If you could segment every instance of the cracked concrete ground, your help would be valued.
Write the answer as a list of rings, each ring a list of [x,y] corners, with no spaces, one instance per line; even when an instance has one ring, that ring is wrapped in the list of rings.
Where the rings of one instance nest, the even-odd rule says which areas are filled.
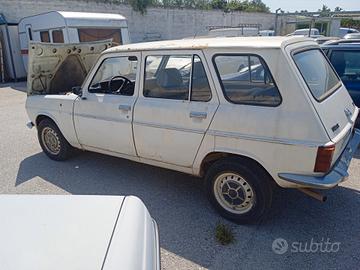
[[[275,193],[272,210],[267,220],[258,225],[246,226],[235,225],[221,218],[210,206],[203,193],[201,179],[175,172],[104,155],[86,152],[79,153],[67,162],[56,162],[49,159],[43,154],[37,141],[35,129],[29,130],[24,126],[28,120],[24,107],[26,96],[24,83],[0,85],[0,193],[63,194],[83,194],[136,195],[144,201],[153,217],[157,220],[160,232],[161,255],[162,269],[322,269],[358,269],[360,264],[360,153],[351,162],[349,180],[332,190],[326,192],[329,200],[325,203],[320,203],[294,190],[277,189]],[[294,244],[310,245],[311,241],[321,244],[327,241],[340,243],[338,252],[295,252]],[[215,226],[219,223],[225,223],[233,229],[236,242],[228,246],[217,244],[214,238]],[[284,238],[289,246],[288,252],[280,255],[273,252],[272,247],[273,241],[278,238]]]

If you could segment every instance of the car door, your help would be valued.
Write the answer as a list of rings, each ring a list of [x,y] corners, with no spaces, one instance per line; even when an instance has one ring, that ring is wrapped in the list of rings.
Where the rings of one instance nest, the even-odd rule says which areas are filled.
[[[74,118],[75,128],[79,142],[85,149],[94,150],[98,149],[130,156],[136,156],[133,138],[132,127],[132,114],[138,91],[140,53],[123,53],[114,55],[105,55],[100,59],[89,77],[82,90],[82,97],[76,100],[74,111]]]
[[[144,77],[138,99],[135,106],[133,126],[135,143],[138,155],[142,159],[148,159],[186,167],[191,167],[205,133],[218,106],[218,100],[205,59],[201,51],[165,51],[161,52],[149,52],[143,53],[143,63],[142,68]]]

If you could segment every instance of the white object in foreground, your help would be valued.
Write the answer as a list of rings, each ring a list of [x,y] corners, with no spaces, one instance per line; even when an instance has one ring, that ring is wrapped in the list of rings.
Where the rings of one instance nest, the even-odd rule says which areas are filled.
[[[142,201],[136,197],[130,196],[76,196],[68,195],[64,196],[12,195],[0,195],[0,215],[1,219],[0,232],[0,261],[1,269],[14,270],[25,269],[30,270],[83,269],[89,270],[94,269],[98,270],[123,269],[160,269],[159,252],[159,242],[157,226]]]

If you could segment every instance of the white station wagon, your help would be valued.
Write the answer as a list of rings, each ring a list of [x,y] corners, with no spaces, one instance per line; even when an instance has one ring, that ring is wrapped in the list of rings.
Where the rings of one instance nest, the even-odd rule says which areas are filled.
[[[271,205],[273,182],[284,188],[297,188],[314,197],[324,197],[310,189],[327,189],[336,186],[348,176],[347,170],[351,159],[360,141],[360,132],[353,128],[358,111],[341,81],[316,43],[310,39],[299,37],[237,37],[167,41],[124,45],[105,50],[110,44],[98,42],[91,44],[56,45],[32,44],[29,52],[31,59],[28,78],[28,94],[26,108],[31,121],[28,126],[37,126],[39,142],[43,150],[52,160],[66,160],[74,148],[98,152],[187,173],[205,178],[206,190],[211,202],[223,217],[239,223],[254,222],[263,217]]]

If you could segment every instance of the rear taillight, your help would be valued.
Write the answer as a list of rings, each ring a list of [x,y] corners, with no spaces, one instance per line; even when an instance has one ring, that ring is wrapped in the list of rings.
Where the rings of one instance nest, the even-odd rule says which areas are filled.
[[[329,171],[330,170],[332,161],[333,155],[335,151],[335,145],[330,145],[332,146],[322,146],[318,148],[317,153],[314,170],[314,172],[321,172],[325,173]]]

